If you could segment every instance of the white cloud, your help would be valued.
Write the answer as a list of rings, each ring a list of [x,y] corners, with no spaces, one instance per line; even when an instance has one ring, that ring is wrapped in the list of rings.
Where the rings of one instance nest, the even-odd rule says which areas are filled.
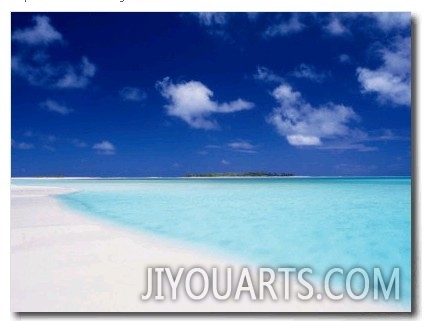
[[[12,72],[28,81],[31,85],[50,88],[77,88],[81,89],[87,87],[96,72],[96,67],[88,58],[83,56],[80,63],[76,64],[64,61],[62,62],[54,62],[51,57],[47,52],[46,45],[55,41],[63,42],[62,35],[57,32],[49,23],[49,18],[45,16],[39,16],[34,18],[36,22],[36,27],[22,30],[18,30],[13,33],[12,39],[16,42],[22,42],[31,45],[31,47],[20,50],[13,56],[11,62]]]
[[[34,147],[34,145],[30,143],[24,142],[17,142],[12,139],[12,140],[11,144],[13,148],[19,149],[22,150],[26,150],[33,149]]]
[[[371,13],[346,13],[330,14],[328,19],[324,20],[323,30],[330,35],[339,36],[349,35],[351,32],[350,28],[357,24],[365,24],[364,17],[368,18],[372,20],[372,24],[370,21],[366,22],[369,26],[369,28],[374,28],[374,27],[380,31],[387,32],[393,32],[407,29],[411,24],[411,15],[407,12],[375,12]]]
[[[368,14],[376,19],[378,25],[382,30],[387,31],[394,29],[401,29],[409,27],[411,24],[411,14],[408,12],[376,12]]]
[[[363,13],[358,13],[346,12],[344,13],[334,13],[327,15],[317,14],[319,15],[314,15],[316,22],[322,26],[323,31],[329,35],[336,36],[344,36],[349,35],[353,32],[361,31],[361,32],[366,30],[360,30],[355,26],[365,25],[369,25],[367,30],[374,29],[373,32],[378,31],[387,33],[390,32],[396,32],[405,30],[410,27],[411,21],[410,13],[404,12],[385,12]]]
[[[255,148],[256,150],[256,146],[252,145],[250,142],[243,140],[236,140],[238,141],[234,141],[227,144],[228,147],[234,151],[248,153],[256,153]]]
[[[268,27],[264,33],[264,36],[267,37],[283,36],[298,33],[305,29],[305,25],[301,22],[298,14],[292,14],[290,18],[283,21],[282,22]]]
[[[226,103],[219,103],[212,100],[213,92],[203,84],[197,81],[192,81],[175,84],[168,78],[165,78],[157,83],[157,87],[161,93],[169,102],[165,107],[168,115],[178,117],[194,128],[204,129],[208,130],[217,128],[218,126],[215,120],[211,119],[211,115],[215,113],[231,113],[239,111],[252,109],[255,104],[239,99]]]
[[[67,115],[74,111],[70,108],[65,106],[65,105],[57,103],[56,101],[49,99],[40,104],[43,109],[61,114],[62,115]]]
[[[71,66],[73,65],[68,65],[64,74],[60,76],[55,85],[56,87],[61,88],[85,88],[89,83],[91,78],[95,75],[96,71],[96,66],[89,61],[87,57],[82,57],[81,64],[77,67]]]
[[[222,165],[229,165],[230,163],[230,162],[224,159],[222,159],[221,162]]]
[[[411,74],[410,67],[411,61],[410,57],[411,45],[411,39],[409,37],[398,39],[391,48],[380,49],[378,53],[382,61],[382,65],[374,70],[368,68],[362,67],[357,68],[357,74],[358,80],[361,85],[363,92],[368,93],[373,93],[377,94],[378,100],[382,102],[389,102],[395,105],[401,105],[410,106],[411,100]]]
[[[132,87],[123,87],[119,92],[121,98],[125,101],[140,102],[146,99],[147,97],[146,93],[142,90],[138,88]]]
[[[253,75],[254,79],[255,79],[267,82],[273,83],[273,82],[277,83],[281,83],[284,81],[283,77],[280,76],[276,74],[266,67],[258,66],[257,68],[257,72]]]
[[[66,62],[55,64],[50,62],[44,63],[39,63],[23,56],[14,56],[12,59],[12,71],[16,74],[27,80],[32,86],[47,87],[65,89],[67,88],[82,89],[87,87],[96,72],[96,68],[94,64],[89,61],[87,57],[83,57],[80,64],[76,66]]]
[[[304,78],[319,83],[324,81],[328,75],[327,73],[318,71],[317,70],[314,66],[308,65],[303,63],[296,67],[295,70],[291,74],[297,78]]]
[[[315,136],[311,136],[295,134],[296,135],[287,135],[286,137],[289,143],[289,144],[297,146],[314,146],[321,145],[322,143],[319,137]]]
[[[327,25],[325,27],[324,25],[324,30],[328,33],[335,36],[339,36],[350,33],[349,32],[349,30],[345,27],[341,21],[342,20],[335,15],[331,15],[331,17]]]
[[[257,146],[253,145],[248,141],[239,139],[227,143],[225,144],[211,144],[204,146],[205,149],[216,150],[220,150],[233,151],[237,152],[253,154],[257,153],[256,148],[257,150]],[[202,154],[206,154],[206,150],[205,152]]]
[[[267,117],[268,122],[274,125],[279,134],[286,137],[289,144],[296,146],[318,146],[323,144],[323,139],[332,139],[350,136],[353,132],[348,126],[351,121],[359,119],[356,114],[350,107],[329,103],[323,106],[317,107],[312,106],[302,98],[301,93],[293,90],[291,86],[287,84],[282,84],[273,91],[272,96],[279,102],[280,106],[274,109],[272,113]]]
[[[235,14],[230,12],[191,12],[190,15],[197,18],[199,25],[203,26],[207,32],[211,35],[220,37],[224,40],[231,40],[233,32],[228,27],[229,23],[233,17],[238,16],[242,16],[242,13]],[[255,23],[259,16],[259,12],[246,12],[245,16],[250,23]],[[182,16],[187,16],[186,14]]]
[[[410,84],[401,78],[389,72],[382,70],[375,70],[375,71],[365,68],[358,68],[357,71],[358,75],[358,79],[362,86],[365,92],[376,92],[381,101],[390,101],[396,104],[401,105],[410,105]]]
[[[116,149],[114,145],[108,141],[105,140],[101,142],[93,145],[93,149],[94,149],[99,153],[97,154],[106,155],[114,155],[116,151]]]
[[[16,30],[12,34],[12,40],[18,42],[28,45],[48,45],[54,42],[62,42],[63,38],[61,34],[52,26],[51,26],[49,17],[45,16],[36,16],[32,18],[35,23],[35,26],[29,28]]]
[[[227,13],[219,12],[196,12],[192,14],[196,16],[197,16],[198,19],[200,24],[205,26],[224,25],[227,23],[228,19],[228,15]]]
[[[314,66],[302,63],[296,67],[293,71],[288,74],[294,77],[307,79],[318,83],[322,82],[329,76],[329,72],[320,71]],[[267,68],[262,66],[258,66],[256,72],[253,76],[254,79],[270,83],[276,83],[281,84],[285,82],[285,79]]]
[[[236,141],[228,144],[228,146],[232,148],[233,149],[243,149],[250,150],[254,149],[254,146],[250,143],[246,141]]]
[[[210,35],[218,37],[224,40],[228,40],[231,38],[230,34],[226,31],[226,27],[230,16],[229,13],[217,12],[195,12],[190,15],[196,16],[200,25],[204,27],[205,29]]]

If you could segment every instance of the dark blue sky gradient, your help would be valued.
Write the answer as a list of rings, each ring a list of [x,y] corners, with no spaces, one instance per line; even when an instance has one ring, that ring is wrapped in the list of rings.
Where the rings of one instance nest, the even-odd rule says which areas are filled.
[[[241,13],[204,17],[193,14],[166,13],[12,13],[12,57],[19,57],[22,64],[12,69],[12,176],[36,176],[53,175],[76,176],[179,176],[187,173],[256,171],[289,172],[299,175],[410,175],[410,120],[411,110],[410,103],[401,103],[384,90],[366,90],[359,77],[359,68],[366,68],[390,79],[399,76],[397,68],[385,65],[383,52],[392,53],[399,60],[397,44],[410,37],[410,25],[392,24],[387,20],[366,15],[342,14],[268,14],[249,15]],[[269,121],[270,113],[282,104],[273,96],[273,90],[286,83],[314,108],[319,109],[328,104],[343,105],[352,109],[357,118],[343,123],[350,132],[319,136],[320,144],[291,144],[287,133],[278,132],[276,126]],[[215,129],[196,128],[182,117],[169,115],[165,106],[172,103],[162,93],[157,84],[168,76],[175,86],[197,81],[213,92],[212,100],[220,104],[240,99],[255,104],[253,108],[227,113],[213,113],[202,116],[218,125]],[[86,76],[84,85],[58,86],[42,69],[44,65],[59,66],[54,72],[58,78],[72,66],[77,72],[83,56],[97,69],[93,75]],[[16,35],[35,26],[35,15],[46,18],[50,26],[62,35],[62,41],[32,44]],[[292,26],[274,35],[266,32],[274,26],[286,25],[295,17],[303,27],[299,30]],[[124,99],[120,92],[125,87],[136,88],[141,96],[135,101]],[[260,67],[280,80],[266,81],[255,76]],[[45,83],[39,78],[31,82],[25,65],[39,69],[30,71],[47,77]],[[68,114],[46,106],[46,100],[71,110]],[[306,66],[311,74],[296,75],[301,66]],[[333,18],[344,27],[331,29]],[[400,74],[407,75],[410,87],[410,71],[402,70]],[[42,54],[41,62],[33,62]]]

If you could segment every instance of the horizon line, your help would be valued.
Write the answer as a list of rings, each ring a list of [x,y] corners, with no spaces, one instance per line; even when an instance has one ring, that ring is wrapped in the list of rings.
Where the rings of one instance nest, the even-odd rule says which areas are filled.
[[[10,179],[47,179],[45,180],[54,179],[165,179],[169,178],[192,179],[203,179],[226,178],[232,179],[247,178],[289,178],[287,179],[294,178],[361,178],[365,177],[370,178],[387,177],[385,178],[398,177],[407,177],[411,178],[413,175],[295,175],[291,176],[221,176],[209,177],[197,176],[193,177],[179,176],[67,176],[57,177],[47,176],[33,177],[35,176],[27,177],[22,176],[16,177],[10,177]]]

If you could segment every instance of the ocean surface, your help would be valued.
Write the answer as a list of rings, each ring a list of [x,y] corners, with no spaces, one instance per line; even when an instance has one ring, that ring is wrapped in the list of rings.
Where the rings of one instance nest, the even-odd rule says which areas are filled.
[[[373,292],[373,267],[380,267],[385,279],[389,277],[394,267],[400,267],[400,304],[407,306],[411,304],[411,177],[373,178],[271,178],[157,179],[71,180],[59,179],[37,180],[13,179],[12,183],[18,185],[41,185],[74,188],[79,192],[57,196],[66,205],[87,215],[114,222],[132,229],[174,240],[201,246],[230,255],[239,261],[266,267],[311,267],[314,271],[313,279],[322,280],[325,272],[334,267],[340,267],[347,271],[355,267],[366,269],[370,277],[371,296]],[[353,288],[363,289],[361,276],[353,279]]]

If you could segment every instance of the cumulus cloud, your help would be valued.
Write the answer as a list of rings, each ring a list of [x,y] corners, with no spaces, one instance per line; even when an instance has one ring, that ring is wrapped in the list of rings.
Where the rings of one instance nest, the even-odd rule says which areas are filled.
[[[292,73],[293,76],[297,78],[302,78],[310,80],[319,83],[324,81],[328,75],[328,73],[319,71],[313,66],[302,63],[298,66],[295,69]]]
[[[329,22],[324,26],[324,30],[329,34],[336,36],[340,36],[349,33],[349,31],[338,16],[334,15],[331,15]]]
[[[196,81],[192,81],[175,84],[168,78],[165,78],[157,83],[157,87],[163,97],[169,101],[169,104],[164,106],[168,115],[178,117],[194,128],[210,130],[218,128],[218,125],[214,119],[211,119],[211,115],[215,113],[231,113],[254,108],[254,103],[239,99],[230,102],[220,103],[212,100],[213,93],[210,89],[200,82]]]
[[[334,36],[344,36],[349,35],[353,32],[364,31],[357,28],[357,26],[367,24],[369,29],[374,29],[374,31],[385,32],[385,33],[402,31],[410,27],[411,21],[411,17],[410,13],[404,12],[384,12],[362,13],[357,13],[348,12],[344,13],[334,13],[327,15],[315,15],[315,21],[321,25],[324,32],[329,35]]]
[[[103,142],[97,143],[93,145],[93,149],[95,149],[99,155],[114,155],[116,151],[116,149],[114,145],[108,141],[104,140]]]
[[[123,87],[119,92],[119,93],[121,97],[124,101],[139,102],[140,102],[146,99],[147,97],[146,93],[142,90],[138,88],[134,87]]]
[[[85,88],[89,83],[91,78],[95,75],[96,71],[96,66],[89,61],[87,57],[82,57],[80,65],[76,67],[69,64],[66,66],[65,70],[62,75],[60,75],[57,81],[54,85],[59,88]]]
[[[375,12],[371,13],[345,13],[331,14],[325,25],[323,27],[324,31],[331,35],[338,36],[349,34],[351,33],[349,27],[354,27],[354,24],[363,23],[365,22],[358,20],[360,19],[368,18],[372,20],[370,26],[384,32],[391,32],[408,29],[411,23],[411,15],[407,12]]]
[[[64,89],[67,88],[74,88],[81,89],[86,87],[90,82],[91,78],[95,75],[96,69],[95,65],[90,62],[87,57],[83,57],[79,65],[73,65],[68,62],[56,64],[50,62],[44,63],[40,63],[31,59],[30,57],[22,56],[14,56],[12,59],[12,71],[17,75],[27,80],[31,85],[41,87],[47,87]]]
[[[195,15],[198,19],[200,24],[206,26],[225,25],[228,21],[228,14],[223,12],[196,12],[191,14]]]
[[[411,100],[411,72],[410,67],[411,61],[410,57],[411,53],[411,41],[410,37],[398,39],[390,48],[385,48],[378,51],[378,55],[382,61],[382,65],[375,69],[371,69],[364,67],[357,67],[357,77],[362,89],[363,93],[375,93],[380,101],[384,103],[389,102],[395,105],[399,105],[410,106]]]
[[[389,101],[395,104],[410,106],[410,83],[409,83],[396,75],[384,70],[371,70],[367,68],[357,68],[358,76],[358,80],[361,84],[365,92],[374,92],[378,94],[378,98],[382,101]]]
[[[201,25],[209,34],[213,36],[218,37],[224,40],[228,40],[231,39],[231,36],[227,29],[227,27],[231,14],[222,12],[194,12],[189,15],[196,17],[198,21],[199,25]]]
[[[34,16],[33,20],[35,24],[33,27],[22,29],[15,30],[12,34],[12,40],[18,42],[28,45],[48,45],[55,42],[62,42],[63,38],[61,34],[51,25],[49,17],[45,16]]]
[[[53,100],[49,99],[40,104],[42,108],[49,111],[58,113],[62,115],[67,115],[74,111],[70,108]]]
[[[282,22],[270,26],[265,30],[264,35],[267,38],[278,36],[284,36],[293,34],[298,33],[305,29],[306,26],[301,22],[298,14],[292,14],[288,19],[284,19]]]
[[[411,14],[408,12],[377,12],[373,13],[369,13],[370,16],[376,19],[378,25],[382,30],[387,31],[395,29],[401,29],[405,28],[410,27],[411,23]]]
[[[50,24],[50,19],[46,16],[38,16],[33,19],[37,22],[35,27],[16,31],[12,34],[12,41],[23,44],[25,48],[20,48],[12,58],[11,62],[12,72],[26,80],[30,84],[34,86],[65,89],[66,88],[74,88],[79,89],[86,88],[96,73],[96,67],[88,58],[83,56],[79,63],[72,63],[65,61],[59,62],[55,62],[48,53],[48,45],[54,42],[63,42],[63,38],[61,34],[54,29]]]
[[[271,93],[280,105],[280,106],[274,109],[267,119],[270,124],[274,125],[279,134],[286,137],[289,144],[296,146],[318,146],[323,144],[323,139],[331,139],[348,136],[352,134],[349,123],[359,119],[352,108],[342,105],[338,105],[331,103],[318,107],[314,107],[304,100],[300,92],[296,91],[288,84],[282,84]]]
[[[224,159],[222,159],[221,162],[222,165],[229,165],[230,163],[230,162]]]
[[[320,138],[316,136],[310,136],[304,135],[297,134],[293,135],[287,135],[286,137],[289,143],[289,144],[297,146],[306,146],[304,145],[310,146],[314,146],[321,145],[322,143]]]

